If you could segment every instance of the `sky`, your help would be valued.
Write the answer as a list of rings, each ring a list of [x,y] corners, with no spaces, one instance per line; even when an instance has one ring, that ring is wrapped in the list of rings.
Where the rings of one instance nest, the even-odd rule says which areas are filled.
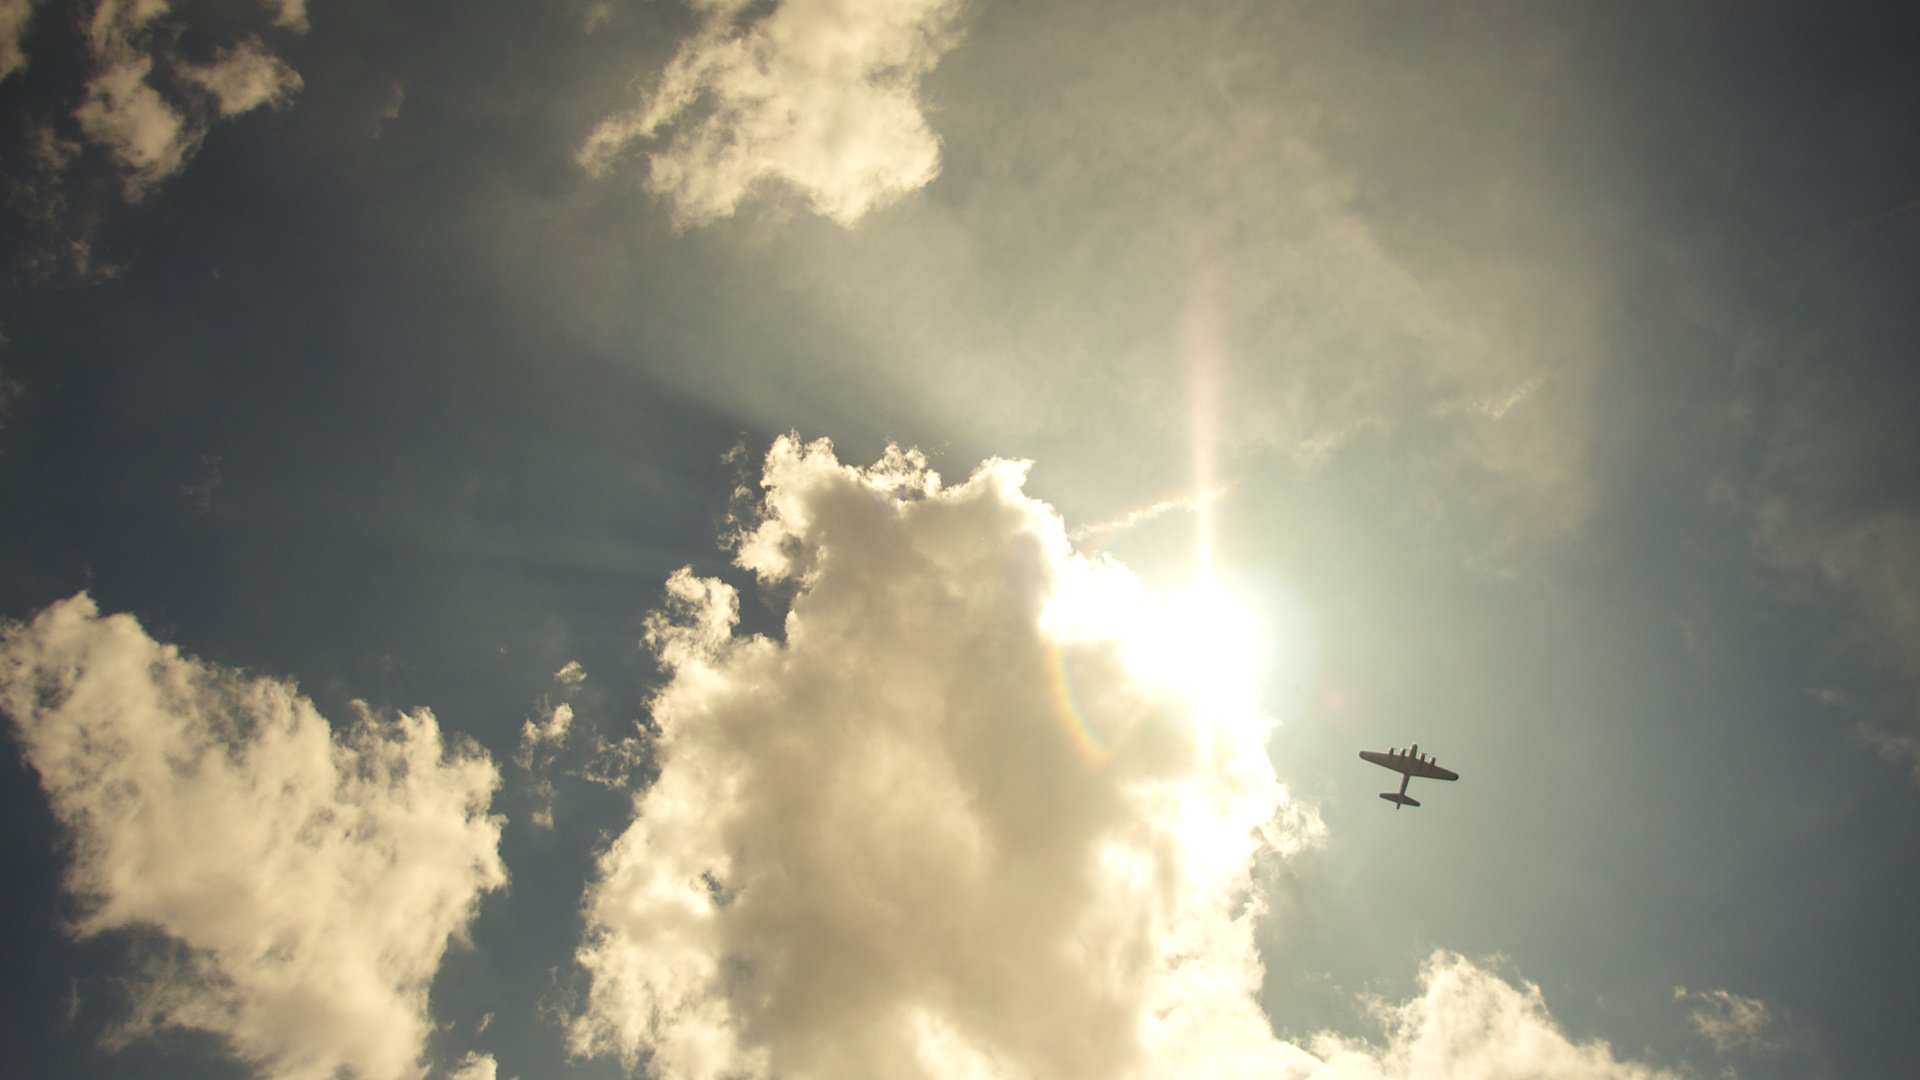
[[[29,1077],[672,1078],[1860,1078],[1909,1076],[1920,900],[1920,143],[1915,17],[1892,4],[873,0],[570,0],[534,5],[356,0],[0,0],[0,845],[0,1072]],[[1399,780],[1356,754],[1418,744],[1462,779],[1412,782],[1417,810],[1379,801]]]

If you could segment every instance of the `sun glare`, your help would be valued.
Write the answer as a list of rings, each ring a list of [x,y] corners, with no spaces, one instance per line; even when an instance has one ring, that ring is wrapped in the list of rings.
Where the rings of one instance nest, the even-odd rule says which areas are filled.
[[[1210,576],[1203,576],[1181,589],[1164,592],[1149,589],[1127,569],[1109,561],[1078,562],[1066,575],[1043,620],[1051,637],[1061,641],[1112,640],[1129,672],[1144,683],[1166,691],[1185,704],[1203,728],[1256,720],[1259,688],[1268,645],[1265,628],[1251,610]]]
[[[1123,646],[1123,659],[1136,674],[1153,683],[1173,689],[1192,707],[1198,718],[1214,724],[1255,712],[1256,689],[1264,647],[1262,629],[1252,613],[1209,578],[1204,578],[1175,593],[1149,596]]]

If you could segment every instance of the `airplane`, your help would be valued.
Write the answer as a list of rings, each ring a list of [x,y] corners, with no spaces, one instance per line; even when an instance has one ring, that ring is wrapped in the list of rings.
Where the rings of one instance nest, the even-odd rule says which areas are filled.
[[[1408,783],[1415,776],[1455,782],[1459,778],[1457,773],[1439,766],[1432,757],[1419,754],[1417,742],[1403,752],[1392,749],[1385,753],[1362,750],[1359,755],[1362,759],[1402,773],[1403,777],[1398,793],[1390,792],[1379,793],[1381,798],[1396,804],[1396,811],[1403,806],[1420,806],[1419,802],[1406,795]]]

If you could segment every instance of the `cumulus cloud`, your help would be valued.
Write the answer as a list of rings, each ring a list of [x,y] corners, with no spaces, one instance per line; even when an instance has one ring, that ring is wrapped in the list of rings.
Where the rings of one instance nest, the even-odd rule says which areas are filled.
[[[1762,1000],[1734,994],[1722,989],[1690,991],[1683,987],[1676,987],[1674,999],[1689,1004],[1689,1018],[1698,1032],[1712,1043],[1716,1052],[1722,1055],[1741,1050],[1754,1051],[1770,1049],[1775,1046],[1772,1034],[1776,1016]]]
[[[1321,1033],[1304,1046],[1278,1038],[1257,1003],[1263,973],[1254,931],[1266,908],[1253,866],[1324,842],[1325,826],[1278,783],[1264,745],[1270,722],[1153,654],[1186,637],[1219,652],[1224,617],[1166,621],[1179,610],[1116,561],[1076,550],[1055,511],[1024,493],[1024,464],[989,460],[960,485],[945,484],[916,452],[893,449],[868,469],[842,465],[828,443],[782,438],[767,455],[757,513],[734,538],[737,563],[788,605],[779,638],[741,634],[735,587],[679,570],[646,638],[669,677],[650,705],[661,769],[626,830],[604,853],[585,902],[586,934],[577,956],[592,981],[569,1034],[576,1054],[612,1055],[673,1080],[762,1077],[1352,1078],[1543,1076],[1647,1080],[1668,1075],[1616,1058],[1605,1042],[1569,1039],[1531,984],[1514,985],[1458,956],[1437,952],[1423,969],[1421,994],[1399,1005],[1373,1002],[1383,1041]]]
[[[500,821],[486,812],[499,776],[483,751],[445,744],[435,717],[424,710],[380,720],[365,710],[349,730],[337,733],[290,684],[215,667],[151,639],[130,615],[103,616],[83,593],[0,632],[0,703],[72,844],[65,884],[80,908],[70,931],[82,939],[114,931],[141,931],[138,970],[130,984],[133,1009],[119,1036],[132,1039],[170,1026],[211,1032],[262,1074],[305,1080],[417,1077],[429,1032],[428,987],[450,942],[462,939],[482,896],[507,881],[497,850]]]
[[[25,69],[28,61],[23,49],[23,41],[35,7],[34,0],[0,0],[0,81],[14,72]]]
[[[939,170],[939,141],[930,128],[918,95],[921,81],[956,40],[950,28],[959,0],[779,0],[763,16],[750,0],[701,0],[706,25],[680,48],[642,105],[599,123],[578,152],[578,162],[593,176],[607,173],[633,142],[665,135],[666,144],[649,155],[648,188],[672,201],[677,221],[694,226],[726,217],[759,185],[773,181],[799,190],[814,211],[845,226],[931,181]]]
[[[1606,1041],[1572,1041],[1551,1017],[1538,987],[1528,982],[1516,986],[1459,955],[1441,951],[1430,956],[1421,970],[1422,993],[1396,1006],[1376,1001],[1373,1010],[1386,1029],[1386,1042],[1374,1043],[1325,1034],[1314,1037],[1313,1048],[1324,1060],[1324,1075],[1350,1080],[1414,1080],[1431,1077],[1484,1080],[1506,1077],[1552,1077],[1558,1080],[1678,1080],[1678,1075],[1617,1058]]]
[[[585,907],[589,931],[578,956],[592,978],[589,1000],[571,1028],[576,1052],[618,1055],[670,1077],[811,1077],[1276,1075],[1308,1057],[1275,1039],[1255,1000],[1262,974],[1252,934],[1263,907],[1251,873],[1256,853],[1290,846],[1317,824],[1278,784],[1263,745],[1269,723],[1234,710],[1208,714],[1128,660],[1124,613],[1162,610],[1123,566],[1075,553],[1055,512],[1023,494],[1024,465],[991,460],[960,485],[946,487],[916,453],[894,450],[867,470],[841,465],[828,445],[781,438],[767,457],[760,519],[738,539],[737,560],[768,588],[792,592],[782,640],[738,634],[735,589],[681,570],[669,582],[669,607],[650,621],[647,639],[671,678],[652,703],[661,763],[660,777],[636,802],[636,820],[604,855]]]

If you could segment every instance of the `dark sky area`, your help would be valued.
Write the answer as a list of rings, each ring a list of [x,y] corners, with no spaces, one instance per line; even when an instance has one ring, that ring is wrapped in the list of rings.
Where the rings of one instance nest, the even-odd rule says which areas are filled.
[[[1026,3],[944,0],[497,3],[0,1],[0,699],[10,746],[0,780],[0,1072],[26,1077],[1429,1076],[1492,1061],[1517,1076],[1894,1077],[1910,1074],[1920,863],[1920,25],[1898,4]],[[1032,612],[1188,589],[1197,553],[1230,600],[1062,632]],[[1406,813],[1373,797],[1398,783],[1354,754],[1419,741],[1463,780],[1414,782]],[[1054,720],[1113,731],[1177,730],[1161,750],[1060,757]],[[738,627],[702,637],[729,601],[668,582],[680,567],[738,590]],[[1074,968],[1124,926],[1147,944]],[[1213,809],[1168,823],[1155,790]],[[1136,856],[1167,892],[1121,887]],[[982,462],[1030,461],[1023,490]]]

